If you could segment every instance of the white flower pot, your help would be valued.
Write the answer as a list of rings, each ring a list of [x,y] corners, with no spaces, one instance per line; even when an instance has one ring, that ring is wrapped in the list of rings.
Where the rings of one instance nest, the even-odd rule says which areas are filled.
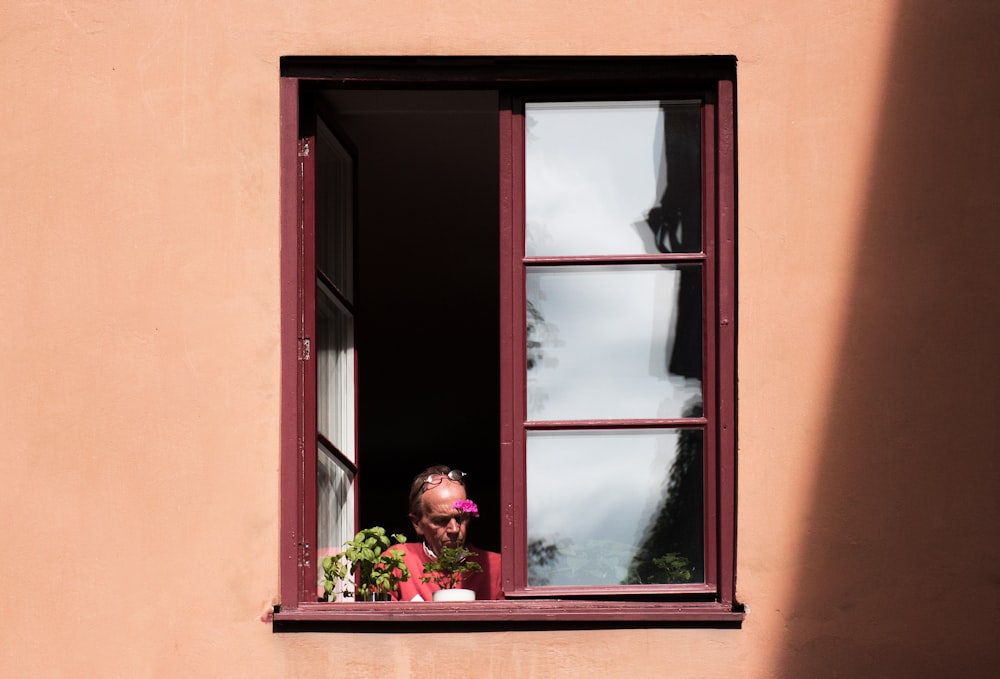
[[[433,601],[443,601],[447,602],[462,601],[474,601],[476,598],[475,591],[470,589],[455,588],[457,589],[444,589],[433,592]]]

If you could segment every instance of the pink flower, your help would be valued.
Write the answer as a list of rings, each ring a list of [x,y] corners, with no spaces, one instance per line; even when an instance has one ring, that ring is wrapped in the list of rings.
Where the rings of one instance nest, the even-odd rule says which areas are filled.
[[[478,506],[472,500],[467,499],[454,502],[453,507],[461,512],[469,514],[475,517],[479,517]]]

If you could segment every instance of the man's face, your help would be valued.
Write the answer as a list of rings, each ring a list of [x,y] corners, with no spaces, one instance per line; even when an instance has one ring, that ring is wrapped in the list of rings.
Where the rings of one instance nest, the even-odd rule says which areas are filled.
[[[465,543],[466,533],[468,525],[468,516],[455,509],[454,502],[466,499],[466,492],[463,485],[445,478],[438,485],[428,487],[422,497],[423,514],[419,517],[410,513],[410,519],[417,534],[423,538],[427,545],[436,555],[440,555],[442,546],[453,548]]]

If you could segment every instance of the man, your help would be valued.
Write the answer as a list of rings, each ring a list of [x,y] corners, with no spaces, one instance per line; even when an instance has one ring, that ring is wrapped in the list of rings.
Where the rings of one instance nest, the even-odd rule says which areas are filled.
[[[410,519],[419,540],[392,547],[404,552],[405,563],[410,572],[410,579],[401,583],[398,591],[392,593],[393,598],[404,601],[432,600],[433,592],[440,588],[433,582],[422,582],[424,564],[436,559],[442,547],[455,547],[463,545],[477,556],[469,557],[482,567],[482,571],[463,574],[461,587],[474,590],[478,599],[502,599],[500,557],[498,553],[481,550],[466,542],[470,514],[456,507],[456,502],[468,500],[464,481],[465,473],[442,465],[437,465],[427,469],[416,476],[412,484],[409,499]]]

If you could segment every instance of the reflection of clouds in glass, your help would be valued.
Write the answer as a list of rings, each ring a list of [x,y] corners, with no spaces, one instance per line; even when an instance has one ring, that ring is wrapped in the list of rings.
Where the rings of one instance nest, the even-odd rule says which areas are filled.
[[[526,105],[526,123],[532,130],[526,141],[526,173],[527,255],[559,254],[634,253],[646,251],[643,240],[632,226],[656,203],[662,190],[663,114],[658,101],[635,102],[542,103]],[[545,237],[536,237],[531,230],[542,224],[546,231]]]
[[[651,514],[662,500],[670,467],[676,454],[677,431],[669,431],[591,432],[531,432],[527,444],[528,533],[531,539],[539,538],[581,551],[585,560],[598,541],[622,542],[620,549],[608,554],[606,545],[599,557],[614,560],[616,582],[622,579],[649,523]],[[569,584],[570,575],[555,573],[550,584]],[[560,562],[557,567],[573,569],[574,564],[572,558]]]
[[[531,372],[531,390],[529,394],[529,413],[537,419],[680,417],[685,401],[701,393],[699,382],[668,376],[666,362],[672,338],[679,273],[678,268],[657,265],[614,268],[542,268],[530,270],[528,278],[529,297],[547,323],[559,328],[559,344],[542,348],[547,360]],[[649,357],[659,355],[659,363]]]
[[[526,224],[525,237],[526,238],[525,251],[529,253],[545,251],[551,248],[552,238],[545,224],[537,221],[533,221]]]

